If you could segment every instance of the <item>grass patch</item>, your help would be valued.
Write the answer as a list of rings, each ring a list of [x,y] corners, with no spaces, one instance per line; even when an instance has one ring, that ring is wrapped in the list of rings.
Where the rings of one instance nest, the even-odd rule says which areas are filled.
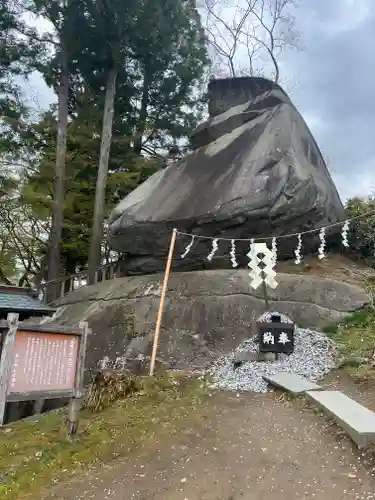
[[[374,381],[375,379],[375,368],[371,366],[368,364],[364,364],[356,367],[354,366],[348,366],[345,368],[347,373],[356,381],[359,382],[367,382]]]
[[[372,358],[375,345],[375,310],[371,308],[365,308],[352,313],[342,322],[327,326],[324,330],[337,344],[341,359],[346,360],[344,368],[351,377],[358,381],[363,381],[375,379],[375,368],[363,360]]]
[[[206,391],[201,381],[164,376],[158,379],[146,380],[145,389],[141,395],[117,402],[95,414],[85,410],[81,414],[78,437],[73,441],[67,440],[65,417],[64,412],[43,416],[39,422],[19,422],[7,428],[0,430],[0,498],[5,500],[40,499],[43,489],[78,473],[84,468],[127,455],[157,437],[174,435],[185,425],[189,424],[203,416],[207,408],[206,401]]]

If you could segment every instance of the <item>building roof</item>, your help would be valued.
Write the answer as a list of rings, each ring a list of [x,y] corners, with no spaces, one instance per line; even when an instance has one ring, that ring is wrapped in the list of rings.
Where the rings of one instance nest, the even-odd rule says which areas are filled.
[[[13,312],[34,312],[52,314],[55,310],[55,309],[45,304],[30,294],[28,289],[23,289],[23,293],[18,290],[13,289],[19,287],[10,287],[6,292],[4,286],[0,286],[0,311]]]

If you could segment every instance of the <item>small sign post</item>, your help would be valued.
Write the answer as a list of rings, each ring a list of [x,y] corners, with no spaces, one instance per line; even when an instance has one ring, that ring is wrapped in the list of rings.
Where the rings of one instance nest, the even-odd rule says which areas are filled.
[[[5,339],[2,339],[2,343],[0,361],[0,426],[4,424],[4,419],[6,404],[8,389],[8,384],[11,372],[12,364],[12,358],[13,348],[15,341],[18,324],[19,315],[11,313],[7,316],[8,330],[5,335]]]
[[[87,322],[81,322],[80,324],[81,334],[76,370],[75,382],[73,396],[70,401],[68,416],[68,434],[71,438],[77,433],[79,413],[83,396],[83,386],[84,370],[86,350],[87,346],[88,328]]]
[[[80,404],[83,394],[83,379],[88,330],[89,331],[87,322],[81,322],[78,332],[67,331],[63,328],[58,329],[50,328],[44,325],[32,326],[20,326],[17,314],[8,314],[8,331],[6,331],[1,352],[0,365],[0,426],[4,424],[6,403],[23,401],[65,398],[70,398],[69,413],[69,436],[76,434]]]

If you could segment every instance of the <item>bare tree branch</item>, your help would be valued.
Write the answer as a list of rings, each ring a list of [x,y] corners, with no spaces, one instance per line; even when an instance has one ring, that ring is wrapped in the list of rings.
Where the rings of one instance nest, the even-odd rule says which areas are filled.
[[[214,72],[222,76],[224,64],[228,69],[223,72],[233,77],[239,74],[252,76],[257,75],[267,76],[277,82],[280,80],[279,55],[289,48],[298,47],[299,34],[295,29],[295,20],[292,14],[292,10],[296,5],[295,0],[236,0],[232,2],[225,0],[203,0],[203,7],[206,33],[211,49],[211,53],[214,63]]]

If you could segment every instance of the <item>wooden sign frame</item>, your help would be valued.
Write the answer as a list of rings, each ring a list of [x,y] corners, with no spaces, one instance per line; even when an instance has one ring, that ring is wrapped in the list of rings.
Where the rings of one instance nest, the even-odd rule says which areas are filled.
[[[77,433],[78,417],[82,399],[84,395],[83,384],[84,369],[88,334],[89,330],[87,322],[81,322],[78,331],[69,330],[62,327],[57,328],[46,325],[19,325],[18,320],[18,314],[10,313],[7,318],[7,329],[3,338],[0,358],[0,427],[4,424],[6,404],[13,402],[67,398],[70,398],[68,417],[69,435],[72,436]],[[44,338],[45,344],[55,336],[57,340],[74,338],[74,364],[71,368],[71,380],[66,383],[61,390],[61,384],[54,389],[53,387],[46,389],[44,384],[43,390],[10,390],[13,374],[17,371],[16,356],[17,347],[22,350],[21,336],[23,341],[28,338],[28,334],[33,335],[39,339],[41,344]],[[41,364],[34,363],[32,371],[38,373],[41,369]],[[56,347],[58,342],[51,341]],[[23,359],[24,364],[27,359]],[[42,380],[42,374],[39,379]]]

